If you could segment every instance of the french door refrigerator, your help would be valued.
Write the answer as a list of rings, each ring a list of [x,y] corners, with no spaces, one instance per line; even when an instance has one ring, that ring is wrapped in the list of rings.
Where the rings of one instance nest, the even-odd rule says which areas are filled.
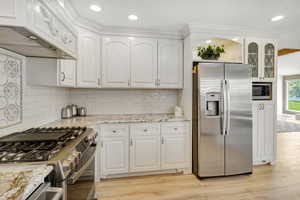
[[[241,174],[252,173],[252,94],[251,65],[228,63],[198,63],[198,131],[197,135],[198,139],[198,146],[197,150],[198,158],[198,168],[197,173],[198,177],[208,177],[227,176]]]

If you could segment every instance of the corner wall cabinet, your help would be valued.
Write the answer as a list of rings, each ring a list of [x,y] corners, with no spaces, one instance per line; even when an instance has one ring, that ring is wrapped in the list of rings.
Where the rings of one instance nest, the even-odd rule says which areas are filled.
[[[276,72],[277,58],[277,49],[276,42],[272,40],[268,40],[251,38],[247,38],[246,40],[245,51],[245,63],[253,65],[252,75],[253,81],[270,81],[270,82],[274,81],[275,76]]]
[[[37,58],[30,57],[26,57],[26,73],[27,83],[31,85],[51,86],[68,87],[75,87],[76,85],[75,79],[76,79],[76,60],[57,59]]]
[[[157,172],[165,170],[175,170],[179,169],[184,170],[190,169],[191,165],[190,155],[191,151],[189,148],[190,138],[188,128],[188,122],[165,122],[163,123],[145,123],[125,125],[119,124],[112,124],[99,126],[101,148],[100,159],[101,167],[97,169],[100,173],[100,178],[107,178],[127,176],[138,173],[146,173]]]
[[[275,110],[273,102],[255,101],[252,108],[253,116],[253,164],[259,164],[272,163],[275,158],[275,141],[276,135],[274,114]]]

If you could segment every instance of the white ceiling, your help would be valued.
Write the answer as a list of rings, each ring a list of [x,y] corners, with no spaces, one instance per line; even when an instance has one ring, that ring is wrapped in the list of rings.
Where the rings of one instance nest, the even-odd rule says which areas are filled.
[[[122,0],[69,0],[71,4],[80,16],[93,22],[103,26],[129,27],[133,28],[179,30],[187,23],[204,24],[239,26],[268,31],[274,31],[279,32],[286,31],[288,32],[293,31],[299,26],[300,12],[300,0],[209,0]],[[98,13],[92,12],[88,7],[92,4],[97,4],[102,7],[102,11]],[[277,15],[283,15],[287,16],[284,20],[276,22],[270,22],[270,18]],[[129,21],[127,17],[130,13],[138,15],[140,19],[137,21]]]

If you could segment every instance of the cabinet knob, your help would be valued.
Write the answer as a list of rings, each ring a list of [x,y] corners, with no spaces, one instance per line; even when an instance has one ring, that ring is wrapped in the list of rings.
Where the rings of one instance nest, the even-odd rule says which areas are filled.
[[[147,132],[149,130],[145,129],[144,128],[144,132]]]
[[[175,127],[174,130],[177,131],[179,129]]]
[[[111,131],[114,133],[116,133],[116,130]]]

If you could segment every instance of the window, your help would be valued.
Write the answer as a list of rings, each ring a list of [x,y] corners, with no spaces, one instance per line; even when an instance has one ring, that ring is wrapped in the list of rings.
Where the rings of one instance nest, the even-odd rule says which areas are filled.
[[[285,112],[288,113],[293,113],[300,112],[300,75],[295,75],[293,76],[285,76],[284,79],[284,104]]]

